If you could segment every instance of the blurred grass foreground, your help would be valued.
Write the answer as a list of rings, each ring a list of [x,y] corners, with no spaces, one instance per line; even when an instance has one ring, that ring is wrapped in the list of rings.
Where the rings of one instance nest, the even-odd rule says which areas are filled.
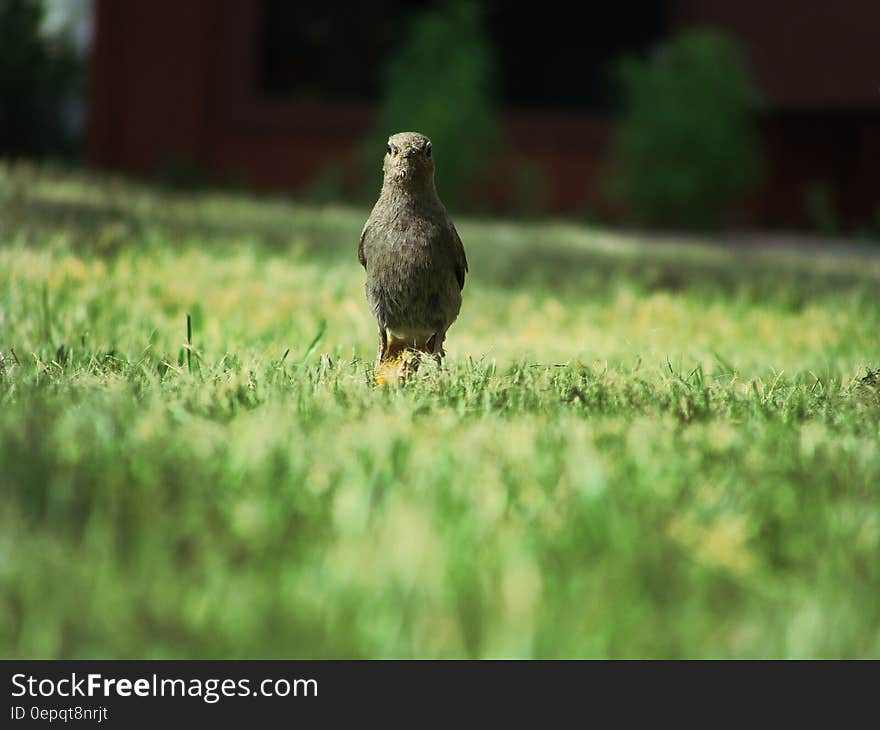
[[[880,417],[879,258],[864,252],[828,257],[802,252],[655,242],[572,225],[459,220],[472,267],[461,318],[450,332],[448,365],[396,389],[374,389],[369,377],[375,334],[363,297],[355,244],[367,211],[207,193],[171,194],[117,181],[7,165],[0,170],[0,646],[4,657],[875,657],[880,655]],[[186,314],[192,314],[192,344],[187,347]]]

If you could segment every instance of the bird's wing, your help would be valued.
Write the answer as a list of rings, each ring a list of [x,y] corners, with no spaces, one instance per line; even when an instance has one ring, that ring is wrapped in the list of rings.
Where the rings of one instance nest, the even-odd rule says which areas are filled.
[[[465,275],[468,271],[468,266],[464,247],[459,235],[454,225],[450,221],[450,227],[452,235],[453,245],[453,252],[456,278],[458,282],[460,289],[464,289]]]
[[[366,260],[364,248],[364,244],[366,235],[368,230],[369,220],[364,226],[361,234],[359,239],[358,250],[358,259],[361,265],[366,269]]]

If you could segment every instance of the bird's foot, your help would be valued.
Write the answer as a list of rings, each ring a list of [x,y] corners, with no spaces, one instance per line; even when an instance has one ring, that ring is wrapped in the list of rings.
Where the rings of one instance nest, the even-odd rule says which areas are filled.
[[[404,383],[408,376],[416,371],[419,365],[419,354],[410,350],[403,350],[394,357],[379,361],[376,366],[374,377],[374,382],[378,385],[395,385]]]

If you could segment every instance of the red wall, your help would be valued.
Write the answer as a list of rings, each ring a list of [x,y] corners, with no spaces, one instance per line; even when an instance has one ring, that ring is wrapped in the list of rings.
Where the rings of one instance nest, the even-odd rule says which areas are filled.
[[[255,4],[236,0],[154,0],[136,3],[96,0],[96,35],[90,71],[90,116],[87,155],[91,165],[149,177],[169,162],[189,162],[209,175],[232,176],[260,188],[292,190],[309,185],[329,164],[350,162],[371,125],[371,109],[364,105],[270,102],[254,94]],[[790,225],[804,222],[804,191],[813,182],[829,185],[845,220],[866,220],[880,205],[877,172],[880,168],[880,89],[875,88],[880,44],[872,43],[880,22],[864,27],[828,4],[812,0],[730,4],[719,0],[679,0],[678,23],[716,24],[739,36],[748,47],[770,104],[763,123],[769,162],[766,190],[755,196],[747,217],[760,224]],[[509,111],[504,118],[507,147],[515,151],[494,173],[485,203],[499,209],[520,207],[515,180],[520,159],[540,173],[543,201],[550,212],[613,212],[602,197],[613,130],[608,121],[589,115]],[[880,14],[878,0],[849,0],[866,20]],[[852,55],[831,53],[818,39],[836,37]],[[848,74],[848,57],[858,69]],[[863,30],[845,34],[854,24]]]

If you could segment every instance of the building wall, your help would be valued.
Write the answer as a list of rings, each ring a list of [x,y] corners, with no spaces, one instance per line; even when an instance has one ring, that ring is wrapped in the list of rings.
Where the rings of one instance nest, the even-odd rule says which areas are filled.
[[[256,15],[255,4],[233,0],[158,0],[136,3],[96,0],[96,34],[91,63],[90,104],[87,155],[91,165],[149,177],[168,165],[190,165],[210,175],[243,180],[257,188],[295,190],[308,186],[331,163],[344,167],[354,159],[373,119],[370,105],[264,99],[255,91]],[[880,26],[880,1],[848,0],[846,13],[818,0],[728,3],[721,0],[680,0],[675,4],[677,24],[718,26],[738,36],[748,48],[768,103],[762,122],[769,161],[767,183],[748,208],[746,222],[768,225],[793,225],[805,222],[804,198],[810,186],[826,186],[841,217],[852,222],[868,219],[879,206],[877,172],[880,168],[880,90],[875,76],[880,64],[873,31]],[[614,127],[602,117],[584,113],[508,110],[504,116],[505,135],[515,154],[501,164],[488,181],[485,204],[495,208],[520,208],[517,175],[531,168],[540,174],[543,202],[550,212],[615,214],[603,196]]]
[[[823,187],[830,192],[832,203],[842,220],[857,224],[880,214],[880,3],[876,0],[845,0],[836,3],[823,0],[776,0],[772,2],[711,0],[677,0],[677,23],[681,26],[709,26],[722,29],[737,38],[749,52],[749,61],[764,96],[766,109],[763,116],[764,138],[769,164],[765,189],[755,202],[755,218],[780,225],[803,223],[805,200],[811,188]]]

